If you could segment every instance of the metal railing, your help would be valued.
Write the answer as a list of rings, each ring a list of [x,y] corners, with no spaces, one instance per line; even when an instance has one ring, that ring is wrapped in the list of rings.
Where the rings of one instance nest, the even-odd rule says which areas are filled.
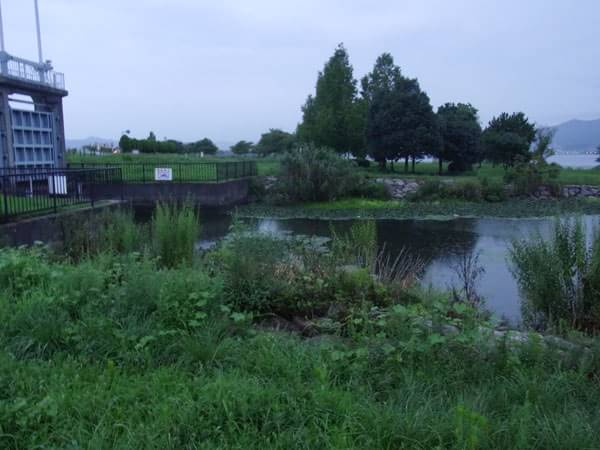
[[[255,161],[237,161],[233,162],[186,163],[170,163],[166,162],[148,163],[71,163],[67,166],[72,169],[101,168],[117,168],[121,170],[124,183],[187,183],[218,182],[255,176],[257,175],[257,165]]]
[[[10,55],[5,52],[0,52],[0,74],[3,76],[17,79],[38,84],[46,85],[58,89],[65,90],[65,85],[64,74],[52,71],[52,66],[48,63],[40,64]]]
[[[1,186],[0,205],[0,222],[7,222],[23,217],[48,212],[57,212],[74,206],[88,204],[93,207],[98,198],[95,194],[95,185],[122,184],[122,175],[120,169],[116,168],[88,169],[41,169],[11,168],[9,169],[0,169],[0,182]]]

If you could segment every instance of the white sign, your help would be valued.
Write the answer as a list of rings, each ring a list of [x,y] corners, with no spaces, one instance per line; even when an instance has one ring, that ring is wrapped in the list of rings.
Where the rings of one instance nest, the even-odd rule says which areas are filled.
[[[155,168],[155,181],[172,181],[173,179],[172,168]]]

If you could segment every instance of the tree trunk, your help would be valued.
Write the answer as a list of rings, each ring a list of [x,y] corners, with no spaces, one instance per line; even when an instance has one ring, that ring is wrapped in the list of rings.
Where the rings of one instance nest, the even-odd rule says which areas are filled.
[[[412,160],[412,172],[414,175],[415,171],[415,158],[413,155]]]
[[[404,168],[405,173],[408,173],[409,163],[409,156],[405,156],[405,170]]]
[[[439,175],[442,175],[443,169],[443,161],[440,157],[439,159]]]

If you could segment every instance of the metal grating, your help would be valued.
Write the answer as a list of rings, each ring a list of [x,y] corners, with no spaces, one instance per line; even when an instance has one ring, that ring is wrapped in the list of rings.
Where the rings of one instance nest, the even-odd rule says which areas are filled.
[[[55,162],[55,151],[53,141],[53,113],[11,109],[11,117],[13,140],[14,161],[16,167],[43,168],[49,168],[54,166]]]

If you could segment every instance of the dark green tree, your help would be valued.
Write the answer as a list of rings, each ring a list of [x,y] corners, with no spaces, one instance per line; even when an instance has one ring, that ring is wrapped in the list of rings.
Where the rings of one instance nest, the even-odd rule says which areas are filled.
[[[282,154],[292,149],[296,142],[295,135],[279,129],[270,129],[267,133],[263,133],[258,143],[255,147],[255,152],[261,156],[265,156],[275,154]]]
[[[439,143],[439,135],[436,117],[431,106],[429,98],[421,89],[417,80],[404,77],[390,54],[386,53],[377,58],[373,71],[362,80],[362,96],[367,105],[365,136],[369,155],[384,167],[387,161],[395,161],[403,157],[407,171],[409,159],[413,160],[413,169],[416,160],[427,154],[437,150]]]
[[[435,154],[438,158],[439,162],[439,171],[441,175],[444,160],[445,161],[450,161],[450,171],[460,172],[468,170],[476,163],[480,162],[483,158],[481,143],[482,128],[479,122],[478,111],[471,104],[453,103],[448,103],[438,108],[437,113],[441,139],[441,144],[439,148],[439,153]]]
[[[133,149],[133,141],[127,134],[123,134],[120,139],[119,142],[119,147],[123,153],[127,153],[132,151]]]
[[[244,155],[250,153],[253,149],[253,144],[254,143],[243,140],[242,140],[230,147],[231,152],[237,155]]]
[[[530,150],[532,145],[536,138],[536,128],[534,124],[530,122],[523,112],[509,114],[504,112],[499,116],[492,119],[482,136],[482,141],[486,158],[494,164],[501,164],[507,167],[512,166],[518,161],[528,161],[531,156]]]
[[[218,148],[213,142],[213,141],[208,138],[203,138],[205,139],[186,145],[186,151],[193,153],[202,153],[210,155],[214,155],[218,152]]]
[[[353,69],[350,63],[347,51],[341,43],[336,49],[333,55],[325,65],[323,71],[319,73],[316,88],[315,96],[310,95],[302,108],[303,118],[297,129],[298,140],[305,143],[312,143],[316,145],[329,147],[342,154],[359,152],[363,146],[363,136],[364,118],[357,97],[357,83],[353,76]]]

